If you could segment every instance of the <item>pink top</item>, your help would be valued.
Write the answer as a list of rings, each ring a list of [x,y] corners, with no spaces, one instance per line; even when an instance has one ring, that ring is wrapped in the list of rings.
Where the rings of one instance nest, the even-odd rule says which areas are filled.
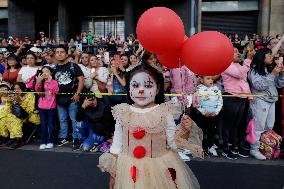
[[[243,65],[241,65],[237,63],[233,63],[221,74],[222,76],[224,87],[225,92],[232,94],[249,94],[251,93],[249,85],[247,79],[247,74],[250,68],[251,59],[245,59]]]
[[[38,107],[42,109],[51,109],[56,108],[56,94],[59,91],[58,82],[54,80],[50,81],[45,81],[44,85],[45,91],[45,97],[39,97],[39,102]],[[36,92],[41,92],[42,88],[42,84],[40,83],[36,83],[35,88]]]
[[[186,66],[182,66],[181,68],[177,68],[173,69],[170,70],[171,76],[172,89],[171,92],[174,93],[178,93],[176,94],[182,93],[191,94],[195,93],[195,92],[197,85],[197,79],[194,73],[189,70]]]

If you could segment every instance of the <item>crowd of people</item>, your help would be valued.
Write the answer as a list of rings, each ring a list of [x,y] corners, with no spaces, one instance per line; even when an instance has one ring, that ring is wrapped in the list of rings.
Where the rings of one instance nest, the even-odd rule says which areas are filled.
[[[249,154],[258,159],[263,160],[267,158],[259,151],[260,145],[259,140],[263,131],[274,129],[278,134],[283,136],[281,117],[282,113],[282,106],[278,100],[278,92],[282,93],[282,88],[284,84],[284,68],[283,63],[284,45],[284,36],[268,37],[260,37],[254,33],[252,37],[246,35],[240,40],[237,34],[228,36],[234,45],[234,57],[230,67],[218,76],[199,76],[190,71],[185,65],[174,69],[168,69],[160,63],[155,54],[146,51],[132,34],[123,42],[118,35],[115,39],[111,34],[106,38],[100,38],[89,32],[84,32],[68,42],[56,42],[45,37],[43,32],[40,32],[40,39],[33,42],[27,37],[23,40],[11,37],[1,40],[0,51],[0,146],[14,149],[20,147],[29,133],[23,132],[24,128],[34,125],[40,132],[40,150],[64,146],[71,142],[73,150],[94,151],[107,152],[111,145],[115,122],[111,112],[113,106],[123,103],[131,103],[127,95],[126,75],[139,64],[149,64],[164,75],[163,91],[167,94],[185,94],[181,96],[175,97],[165,96],[166,101],[178,101],[184,108],[184,112],[203,130],[203,148],[205,153],[211,156],[223,156],[229,159],[236,159],[240,156],[247,158]],[[246,141],[246,130],[248,123],[253,116],[255,123],[256,143],[249,145]]]

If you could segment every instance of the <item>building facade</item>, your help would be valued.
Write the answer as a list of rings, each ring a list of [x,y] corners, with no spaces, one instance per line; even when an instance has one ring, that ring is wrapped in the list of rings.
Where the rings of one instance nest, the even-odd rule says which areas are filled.
[[[83,31],[91,31],[100,36],[105,37],[110,33],[114,35],[119,35],[123,38],[128,35],[135,32],[136,24],[141,14],[148,9],[155,6],[165,6],[174,10],[180,16],[184,23],[186,32],[189,35],[199,31],[210,30],[215,30],[228,33],[258,33],[268,35],[282,34],[284,29],[284,0],[238,0],[232,1],[224,0],[220,1],[204,0],[145,0],[141,1],[133,0],[106,0],[108,1],[98,0],[94,1],[88,0],[73,1],[63,0],[0,0],[0,32],[14,36],[23,37],[28,36],[35,39],[40,31],[44,31],[49,37],[61,40],[66,40]],[[1,27],[1,12],[6,12],[1,9],[1,2],[5,2],[9,6],[5,8],[7,12],[8,22],[7,18],[3,18],[3,26],[7,23],[8,27]]]
[[[6,36],[8,32],[8,0],[0,0],[0,38]]]

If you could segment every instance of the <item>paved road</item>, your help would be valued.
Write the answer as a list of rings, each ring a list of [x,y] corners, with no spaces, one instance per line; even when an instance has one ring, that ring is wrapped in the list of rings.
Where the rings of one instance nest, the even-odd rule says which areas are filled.
[[[100,173],[96,166],[98,162],[98,158],[99,154],[73,153],[68,152],[68,150],[40,151],[28,150],[26,149],[13,151],[5,150],[0,150],[0,188],[3,189],[87,189],[102,189],[107,188],[107,174]],[[221,159],[209,159],[201,161],[195,160],[188,163],[191,168],[199,180],[202,189],[249,189],[283,189],[284,183],[284,161],[273,161],[263,162],[251,160],[239,160],[233,162]]]

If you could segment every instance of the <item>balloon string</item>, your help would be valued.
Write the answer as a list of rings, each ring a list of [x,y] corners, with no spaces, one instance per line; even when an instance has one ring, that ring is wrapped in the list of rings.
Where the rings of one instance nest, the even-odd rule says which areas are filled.
[[[181,66],[182,67],[180,59],[179,60],[179,65],[180,77],[181,81],[182,93],[182,98],[181,99],[183,100],[181,101],[182,103],[181,102],[182,106],[183,115],[185,113],[186,109],[185,100],[184,99],[188,100],[187,99],[187,96],[184,96],[185,92],[184,88],[184,84],[183,81],[184,83],[183,77],[182,70]]]

